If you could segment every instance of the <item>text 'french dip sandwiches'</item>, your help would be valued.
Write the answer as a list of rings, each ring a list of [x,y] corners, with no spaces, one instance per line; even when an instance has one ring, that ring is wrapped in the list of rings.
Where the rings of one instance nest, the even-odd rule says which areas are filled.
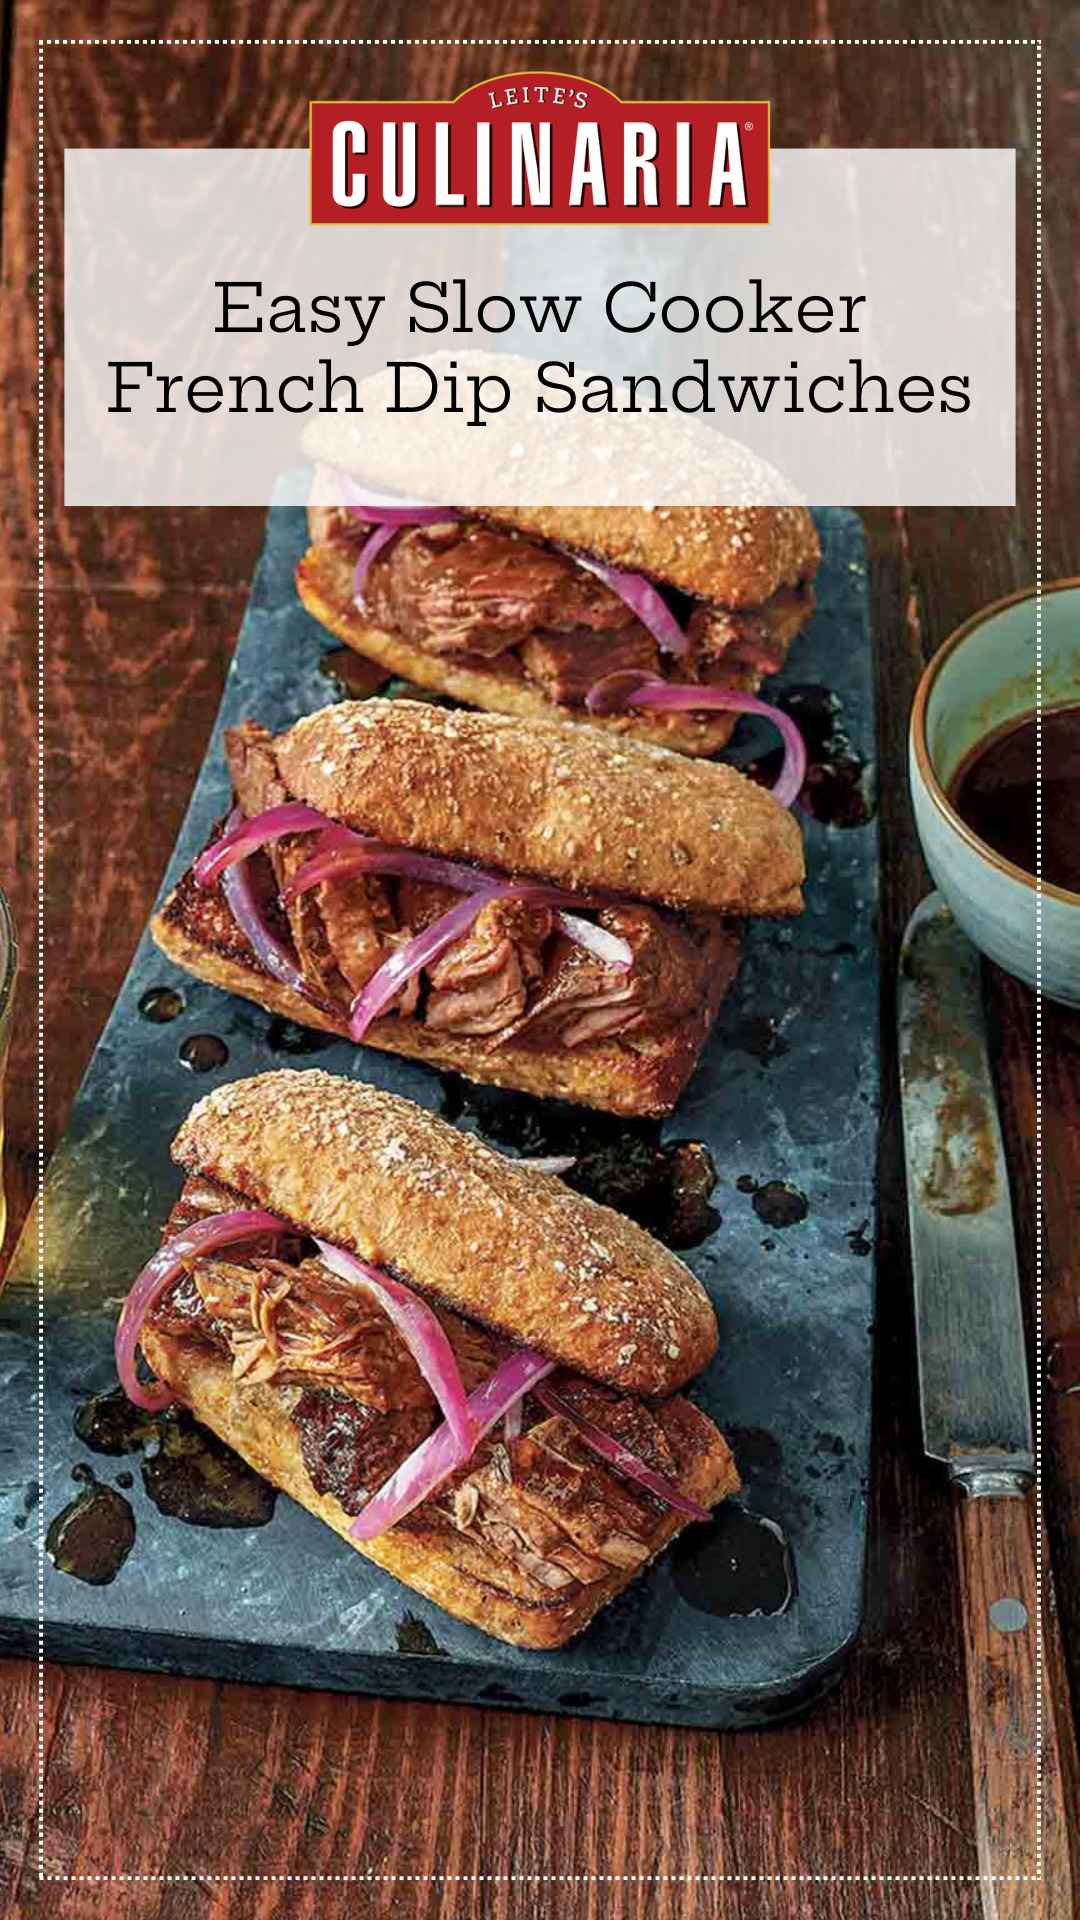
[[[764,677],[777,671],[811,612],[820,548],[812,518],[802,506],[574,507],[466,507],[401,503],[338,470],[316,470],[309,513],[311,545],[296,574],[299,594],[308,611],[341,640],[395,674],[475,707],[511,715],[579,720],[691,754],[711,754],[728,741],[740,711],[764,711],[783,728],[785,716],[754,699]]]
[[[523,1647],[557,1647],[577,1632],[693,1519],[701,1519],[740,1483],[724,1437],[678,1390],[709,1362],[717,1343],[714,1310],[691,1271],[635,1224],[566,1188],[552,1173],[511,1161],[399,1097],[319,1072],[275,1072],[217,1089],[191,1112],[172,1148],[187,1177],[158,1252],[139,1276],[120,1315],[115,1343],[120,1380],[135,1404],[156,1410],[177,1399],[265,1476],[387,1570],[458,1617]],[[149,1385],[135,1369],[138,1347],[158,1379]]]
[[[796,914],[802,907],[803,851],[799,827],[774,795],[732,769],[565,725],[444,709],[420,702],[375,699],[330,706],[275,738],[252,722],[229,732],[226,750],[237,802],[224,830],[180,882],[151,926],[160,949],[191,972],[301,1022],[488,1081],[628,1114],[670,1111],[695,1064],[739,957],[739,916]]]

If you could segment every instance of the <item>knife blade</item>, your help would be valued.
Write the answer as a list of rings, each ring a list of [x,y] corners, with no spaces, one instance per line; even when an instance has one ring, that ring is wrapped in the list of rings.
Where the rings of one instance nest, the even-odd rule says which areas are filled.
[[[1009,1185],[988,1053],[979,957],[936,892],[915,909],[901,945],[898,1004],[901,1099],[908,1187],[923,1442],[927,1455],[945,1464],[957,1496],[954,1523],[966,1686],[974,1829],[983,1920],[1050,1920],[1076,1910],[1067,1810],[1077,1788],[1078,1762],[1066,1687],[1051,1680],[1062,1668],[1045,1545],[1040,1593],[1037,1504],[1031,1495],[1035,1468],[1023,1322]]]
[[[1034,1453],[1027,1364],[1010,1191],[987,1045],[979,957],[939,893],[931,893],[913,913],[901,948],[898,1001],[900,1082],[915,1300],[921,1418],[925,1452],[948,1467],[951,1478],[967,1493],[1023,1494],[1034,1479]]]

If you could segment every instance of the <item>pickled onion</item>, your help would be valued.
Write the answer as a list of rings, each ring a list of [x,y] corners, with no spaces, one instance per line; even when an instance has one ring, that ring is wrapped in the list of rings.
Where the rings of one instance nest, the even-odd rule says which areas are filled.
[[[348,1530],[352,1539],[362,1541],[374,1539],[401,1520],[440,1486],[460,1463],[455,1452],[456,1443],[448,1425],[444,1423],[414,1450],[374,1495]],[[554,1363],[535,1350],[521,1349],[510,1356],[467,1400],[468,1410],[477,1444],[519,1401],[554,1369]]]
[[[707,685],[673,684],[632,668],[609,674],[595,683],[585,698],[590,713],[611,714],[631,707],[670,711],[705,711],[712,710],[753,713],[769,720],[781,734],[786,757],[779,777],[771,792],[780,805],[790,808],[801,790],[806,777],[807,761],[805,742],[796,724],[785,711],[742,691]]]
[[[148,1387],[139,1381],[135,1368],[135,1355],[146,1314],[182,1271],[187,1260],[235,1241],[265,1234],[281,1235],[291,1231],[284,1221],[262,1209],[237,1209],[195,1221],[162,1245],[138,1275],[120,1311],[115,1337],[116,1366],[122,1388],[132,1403],[148,1411],[159,1411],[176,1397],[163,1385]]]

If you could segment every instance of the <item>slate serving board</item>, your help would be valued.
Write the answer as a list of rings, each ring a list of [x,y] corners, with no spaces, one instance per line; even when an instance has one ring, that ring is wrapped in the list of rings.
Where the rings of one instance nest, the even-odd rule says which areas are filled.
[[[846,830],[807,820],[807,913],[796,923],[751,928],[744,963],[703,1063],[663,1137],[707,1142],[719,1170],[717,1227],[687,1258],[718,1304],[722,1350],[693,1393],[733,1438],[749,1509],[779,1523],[794,1559],[798,1595],[779,1617],[735,1617],[703,1610],[692,1563],[669,1555],[562,1652],[515,1651],[452,1619],[345,1548],[331,1532],[283,1497],[268,1525],[217,1531],[162,1514],[146,1493],[138,1458],[92,1454],[73,1431],[73,1416],[89,1395],[113,1386],[112,1333],[118,1301],[151,1249],[179,1184],[167,1145],[194,1098],[222,1080],[274,1066],[314,1064],[394,1089],[436,1110],[445,1105],[444,1084],[427,1067],[333,1042],[310,1060],[273,1049],[268,1015],[181,975],[143,938],[81,1089],[46,1181],[44,1495],[37,1495],[37,1281],[34,1219],[22,1238],[0,1306],[0,1386],[5,1406],[22,1414],[0,1444],[0,1650],[36,1645],[39,1539],[88,1471],[131,1505],[135,1544],[110,1584],[90,1585],[44,1562],[44,1638],[47,1657],[406,1696],[495,1703],[629,1720],[723,1727],[758,1725],[802,1709],[833,1685],[861,1622],[869,1432],[876,1140],[878,1107],[877,836],[873,823]],[[318,664],[331,642],[297,603],[291,574],[305,538],[301,513],[275,506],[215,731],[163,888],[187,865],[226,800],[220,730],[248,713],[277,728],[339,695]],[[825,546],[816,613],[781,683],[826,685],[841,703],[844,731],[868,760],[873,756],[875,703],[862,530],[856,514],[830,509],[817,516]],[[804,1219],[775,1227],[758,1215],[753,1184],[784,1181],[807,1199]],[[195,1034],[214,1034],[228,1046],[228,1063],[196,1077],[181,1064],[180,1047]],[[180,989],[184,1011],[159,1025],[139,1013],[144,995],[163,986]],[[737,1559],[742,1536],[727,1535],[715,1547]]]

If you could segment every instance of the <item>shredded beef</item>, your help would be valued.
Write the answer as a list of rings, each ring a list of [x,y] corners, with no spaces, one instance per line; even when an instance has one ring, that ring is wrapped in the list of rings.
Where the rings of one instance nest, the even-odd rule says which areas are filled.
[[[551,933],[553,916],[548,908],[532,908],[519,901],[493,901],[483,908],[466,936],[447,949],[428,970],[430,988],[425,1017],[430,1028],[480,1036],[501,1033],[524,1013],[530,989],[543,978],[542,950]]]
[[[585,1446],[570,1420],[558,1416],[536,1420],[511,1442],[495,1440],[480,1452],[449,1492],[440,1492],[439,1506],[448,1506],[457,1532],[488,1544],[540,1588],[557,1591],[578,1584],[591,1584],[617,1570],[635,1570],[648,1560],[660,1510],[653,1501],[605,1465]],[[655,1417],[639,1402],[640,1427],[659,1431]],[[596,1410],[598,1424],[607,1425],[611,1410],[601,1404]],[[612,1406],[621,1404],[622,1396],[610,1395]]]
[[[303,1392],[290,1412],[299,1433],[304,1466],[315,1492],[334,1496],[349,1515],[356,1515],[390,1475],[435,1427],[435,1414],[420,1408],[381,1414],[333,1391],[315,1390]]]
[[[660,652],[652,635],[620,597],[570,555],[531,537],[491,527],[479,519],[465,518],[402,532],[371,564],[365,589],[365,607],[372,620],[428,651],[490,660],[514,652],[514,665],[556,705],[580,707],[594,682],[609,672],[636,669],[678,680],[753,689],[783,664],[790,641],[814,603],[807,583],[778,588],[763,606],[737,610],[700,602],[660,586],[688,638],[688,650],[677,662]],[[329,527],[324,537],[357,542],[369,531],[355,517]]]
[[[596,916],[601,925],[629,942],[634,955],[631,969],[623,971],[606,964],[585,949],[560,937],[541,992],[512,1030],[514,1037],[526,1036],[539,1044],[555,1042],[571,1049],[601,1038],[610,1039],[673,1023],[699,1006],[706,990],[706,968],[702,952],[690,933],[670,919],[664,921],[651,907],[635,906],[604,908]]]
[[[638,670],[658,674],[661,666],[658,645],[645,628],[635,621],[616,632],[599,634],[579,628],[565,633],[546,631],[531,635],[521,643],[520,656],[527,676],[556,704],[582,706],[591,687],[601,678],[615,671]]]
[[[787,656],[792,624],[800,624],[808,598],[803,590],[779,589],[763,608],[736,611],[713,607],[697,607],[688,621],[687,632],[696,677],[710,684],[733,685],[748,677],[755,686],[762,677],[777,672]]]
[[[303,1466],[316,1492],[333,1496],[350,1516],[356,1514],[440,1421],[438,1409],[399,1336],[381,1308],[330,1272],[297,1235],[267,1250],[265,1238],[229,1249],[229,1259],[197,1258],[150,1311],[149,1321],[174,1337],[203,1339],[232,1358],[237,1391],[277,1392],[299,1435]],[[536,1401],[525,1399],[522,1432],[507,1442],[497,1429],[435,1494],[398,1524],[405,1531],[452,1536],[457,1564],[480,1580],[532,1603],[643,1565],[652,1553],[663,1508],[653,1497],[598,1459],[566,1416],[546,1414]],[[681,1456],[669,1439],[697,1416],[684,1401],[656,1407],[560,1371],[552,1379],[562,1398],[658,1470],[678,1480]],[[485,1329],[440,1307],[435,1309],[453,1347],[466,1390],[472,1392],[498,1365],[501,1347]],[[235,1196],[211,1181],[189,1179],[165,1229],[169,1239],[192,1221],[235,1204]]]
[[[192,1275],[211,1319],[224,1329],[233,1360],[233,1377],[254,1384],[271,1381],[308,1383],[328,1379],[356,1399],[382,1411],[408,1406],[431,1407],[433,1398],[412,1357],[379,1304],[311,1257],[294,1266],[272,1257],[245,1266],[237,1261],[211,1257],[196,1261]]]
[[[634,618],[626,604],[596,577],[554,549],[521,535],[498,531],[475,519],[404,531],[372,562],[365,584],[365,606],[371,618],[434,653],[469,653],[493,658],[538,629],[618,631]]]
[[[314,1256],[281,1259],[261,1248],[224,1257],[198,1256],[155,1310],[155,1321],[164,1328],[182,1330],[198,1318],[201,1306],[203,1335],[231,1356],[234,1379],[250,1384],[312,1385],[331,1382],[337,1390],[381,1412],[409,1407],[434,1408],[434,1398],[407,1346],[377,1301],[356,1286],[339,1278]],[[447,1311],[437,1310],[468,1389],[480,1384],[494,1366],[498,1348],[484,1330]]]
[[[560,935],[553,911],[510,899],[497,899],[484,906],[471,928],[403,987],[386,1011],[423,1020],[432,1030],[498,1041],[512,1037],[571,1047],[667,1027],[693,1010],[705,995],[706,981],[698,944],[677,918],[637,904],[599,910],[599,923],[629,940],[635,958],[628,972],[607,965]],[[288,928],[309,990],[320,1004],[345,1011],[391,954],[461,900],[459,892],[425,881],[362,876],[309,888],[286,905]],[[248,723],[227,735],[227,756],[241,806],[249,816],[290,797],[277,772],[272,740],[264,730]],[[312,854],[318,835],[310,832],[285,836],[265,850],[278,888],[285,888]],[[633,630],[613,636],[620,647]]]

